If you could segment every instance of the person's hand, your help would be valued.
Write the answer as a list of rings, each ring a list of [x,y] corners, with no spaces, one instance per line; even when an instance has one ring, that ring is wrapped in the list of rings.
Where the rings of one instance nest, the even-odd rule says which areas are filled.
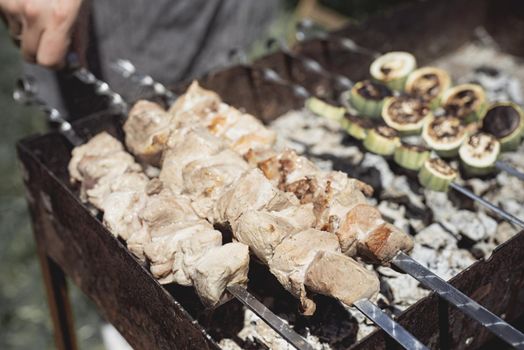
[[[0,11],[8,26],[11,36],[19,43],[24,59],[31,63],[35,63],[43,66],[55,68],[62,66],[64,62],[64,58],[71,46],[73,34],[76,30],[77,20],[81,11],[83,0],[0,0]]]

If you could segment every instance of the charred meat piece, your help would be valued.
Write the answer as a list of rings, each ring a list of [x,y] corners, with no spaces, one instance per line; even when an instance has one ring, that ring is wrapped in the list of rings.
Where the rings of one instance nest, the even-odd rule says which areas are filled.
[[[158,104],[140,99],[132,108],[129,112],[128,117],[123,127],[125,134],[125,142],[129,150],[142,162],[156,166],[160,165],[161,156],[172,128],[170,120],[171,116]]]

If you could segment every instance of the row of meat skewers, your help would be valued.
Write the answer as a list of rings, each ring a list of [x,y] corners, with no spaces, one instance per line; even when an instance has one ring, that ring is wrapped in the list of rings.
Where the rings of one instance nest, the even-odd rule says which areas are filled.
[[[377,295],[379,283],[376,275],[349,257],[358,254],[376,262],[386,263],[400,250],[408,250],[413,246],[410,237],[383,220],[377,210],[367,204],[362,189],[369,194],[371,190],[368,186],[339,172],[323,172],[308,160],[288,150],[278,154],[273,150],[274,134],[254,118],[222,103],[217,95],[194,84],[173,106],[169,112],[150,102],[140,101],[133,107],[124,126],[127,146],[140,160],[162,166],[158,178],[150,180],[140,171],[140,167],[117,140],[104,133],[75,149],[70,164],[70,173],[73,181],[81,183],[81,196],[104,212],[104,223],[113,233],[126,241],[130,250],[138,257],[149,261],[153,275],[162,282],[194,285],[198,295],[207,306],[220,304],[227,284],[247,283],[248,246],[256,257],[270,269],[284,287],[300,300],[302,311],[311,315],[316,308],[307,291],[333,296],[348,305],[359,299],[368,299]],[[212,225],[229,225],[236,242],[222,245],[222,236]]]

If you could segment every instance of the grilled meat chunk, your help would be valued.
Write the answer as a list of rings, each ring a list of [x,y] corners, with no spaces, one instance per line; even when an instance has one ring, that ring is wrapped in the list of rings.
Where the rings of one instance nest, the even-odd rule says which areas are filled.
[[[299,299],[302,311],[306,315],[311,315],[315,312],[316,304],[307,295],[304,283],[306,271],[318,252],[323,251],[339,252],[340,249],[337,237],[333,234],[313,229],[308,229],[286,237],[275,249],[273,256],[269,262],[270,271],[289,292]]]
[[[160,165],[161,156],[166,144],[169,135],[173,127],[171,123],[171,115],[167,112],[158,104],[140,99],[132,108],[129,112],[128,117],[123,127],[125,134],[125,142],[129,150],[139,159],[145,163],[156,166]]]
[[[370,299],[376,296],[379,291],[379,282],[376,273],[368,270],[351,258],[340,253],[332,251],[319,251],[310,264],[305,274],[305,284],[309,290],[321,294],[334,297],[346,305],[350,306],[355,302],[361,299]]]
[[[227,296],[224,292],[227,286],[234,285],[246,285],[248,280],[249,256],[249,250],[247,246],[241,243],[233,242],[214,248],[209,251],[196,262],[192,278],[193,284],[200,298],[204,304],[211,307],[215,306],[224,301]]]

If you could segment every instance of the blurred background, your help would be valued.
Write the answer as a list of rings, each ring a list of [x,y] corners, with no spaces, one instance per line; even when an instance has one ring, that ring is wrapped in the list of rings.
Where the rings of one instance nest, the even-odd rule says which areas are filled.
[[[44,116],[37,110],[15,104],[12,99],[12,92],[16,81],[23,73],[19,51],[12,43],[4,27],[0,25],[0,108],[2,112],[0,134],[0,294],[0,349],[41,349],[54,348],[52,328],[37,257],[24,195],[24,190],[20,173],[16,158],[15,144],[19,139],[32,134],[45,132],[47,128]],[[386,11],[410,0],[302,0],[300,1],[282,1],[281,7],[266,34],[252,45],[250,56],[255,57],[264,54],[264,42],[269,36],[284,37],[292,37],[297,19],[310,18],[325,29],[335,29],[350,21],[360,21],[373,14]],[[70,283],[70,293],[75,315],[75,324],[79,344],[82,349],[104,349],[101,333],[102,320],[91,303],[74,285]]]

